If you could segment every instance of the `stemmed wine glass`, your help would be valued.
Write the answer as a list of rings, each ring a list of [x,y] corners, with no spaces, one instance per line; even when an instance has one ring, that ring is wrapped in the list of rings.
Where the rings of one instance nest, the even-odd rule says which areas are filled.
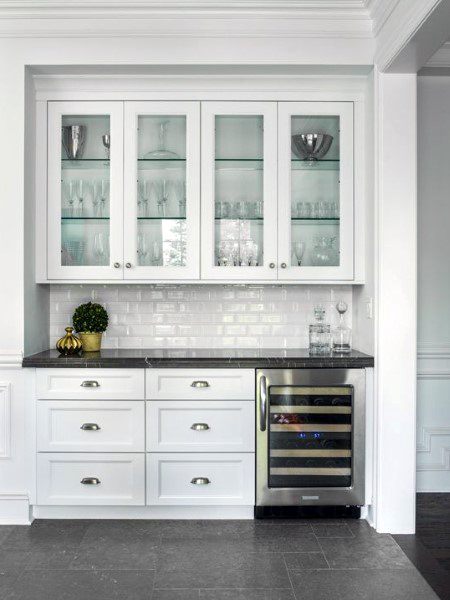
[[[293,248],[295,256],[297,260],[297,266],[301,266],[302,261],[306,246],[305,242],[301,241],[299,242],[294,242],[293,244]]]
[[[156,181],[155,183],[157,194],[157,200],[158,216],[166,217],[166,209],[168,202],[169,198],[170,182],[165,178]]]
[[[89,193],[90,183],[82,179],[76,180],[76,194],[78,201],[78,212],[81,217],[83,214],[83,203],[86,196]]]
[[[139,258],[139,264],[141,265],[145,265],[146,263],[146,258],[148,254],[149,249],[148,246],[146,234],[142,233],[138,235],[138,247],[137,251]]]
[[[69,215],[70,217],[74,216],[74,202],[76,197],[75,190],[75,182],[71,180],[69,181],[63,181],[63,191],[68,203],[69,207]]]
[[[174,185],[175,194],[178,199],[179,215],[180,218],[186,218],[186,181],[183,179],[175,182]]]
[[[152,261],[154,265],[159,265],[160,263],[161,253],[161,249],[159,243],[156,241],[153,242],[152,253]]]
[[[99,232],[94,235],[94,240],[93,251],[96,258],[96,263],[100,266],[103,262],[103,258],[105,254],[105,244],[104,233]]]
[[[138,203],[138,211],[140,207],[142,217],[143,216],[146,217],[148,216],[148,202],[150,197],[151,185],[150,180],[143,180],[138,182],[138,192],[139,196]]]

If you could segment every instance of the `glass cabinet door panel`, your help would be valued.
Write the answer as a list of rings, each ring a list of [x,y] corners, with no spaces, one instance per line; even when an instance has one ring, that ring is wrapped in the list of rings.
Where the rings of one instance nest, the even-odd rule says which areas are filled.
[[[279,278],[331,279],[336,278],[351,279],[353,272],[352,250],[353,244],[352,105],[344,103],[280,103],[280,137],[279,142],[280,172],[279,193],[280,203],[279,222],[281,261],[285,266]]]
[[[270,386],[269,391],[270,406],[269,421],[269,470],[268,479],[269,487],[305,488],[312,487],[350,487],[352,483],[352,434],[353,388],[349,386]]]
[[[91,103],[54,103],[49,106],[49,217],[48,222],[49,244],[49,278],[121,278],[121,270],[111,264],[112,257],[121,264],[122,257],[118,216],[121,211],[117,209],[121,202],[121,189],[122,123],[116,123],[116,115],[121,122],[121,111],[117,112],[118,105],[96,103],[95,110]],[[115,165],[115,176],[111,179],[111,162]],[[111,132],[113,118],[115,131]],[[115,150],[116,145],[120,145],[119,150]]]
[[[125,234],[126,278],[139,279],[148,277],[160,279],[193,279],[197,270],[198,242],[197,238],[199,213],[197,208],[200,196],[195,191],[198,185],[199,135],[197,103],[137,103],[131,102],[126,104],[126,142],[127,152],[125,220]]]
[[[271,103],[257,103],[204,103],[202,107],[203,125],[203,193],[202,197],[203,237],[203,277],[215,279],[270,279],[276,277],[276,230],[268,224],[276,222],[276,198],[274,184],[276,173],[276,154],[275,105]]]

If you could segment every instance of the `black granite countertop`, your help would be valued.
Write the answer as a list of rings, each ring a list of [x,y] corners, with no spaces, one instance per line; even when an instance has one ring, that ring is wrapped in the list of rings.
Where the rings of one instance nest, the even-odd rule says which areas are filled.
[[[48,350],[23,358],[22,367],[49,368],[59,367],[88,368],[193,368],[199,367],[216,368],[360,368],[374,367],[374,358],[355,350],[348,354],[333,354],[329,356],[310,356],[308,349],[150,349],[105,349],[97,353],[81,353],[77,355],[65,357],[60,355],[57,350]]]

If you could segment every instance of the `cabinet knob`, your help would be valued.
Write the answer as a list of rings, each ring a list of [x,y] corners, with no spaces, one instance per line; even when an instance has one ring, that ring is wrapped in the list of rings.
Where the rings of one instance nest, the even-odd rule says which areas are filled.
[[[129,262],[128,261],[125,265],[127,269],[130,269],[132,266],[133,265]]]
[[[81,383],[81,387],[90,388],[96,388],[100,387],[100,385],[98,381],[94,380],[86,380]]]
[[[210,429],[209,425],[205,423],[195,423],[191,425],[191,429],[197,431],[205,431]]]
[[[269,267],[270,269],[274,269],[276,265],[274,264],[276,263],[273,262],[269,263]]]
[[[115,262],[113,266],[117,269],[120,268],[120,264],[119,262]]]
[[[210,385],[208,381],[194,381],[191,383],[191,387],[196,388],[205,388],[210,387]]]
[[[191,484],[196,485],[206,485],[211,483],[211,481],[206,477],[196,477],[191,480]]]
[[[81,430],[88,431],[97,431],[101,429],[99,425],[95,423],[84,423],[80,428]]]
[[[282,264],[281,262],[281,267],[282,269],[286,269],[287,267],[287,265],[284,261]]]
[[[101,481],[98,478],[94,477],[86,477],[82,479],[80,483],[84,485],[100,485]]]

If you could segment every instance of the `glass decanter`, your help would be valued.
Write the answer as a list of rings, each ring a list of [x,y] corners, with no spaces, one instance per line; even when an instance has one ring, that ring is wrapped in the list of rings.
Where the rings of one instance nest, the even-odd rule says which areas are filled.
[[[180,156],[176,153],[166,149],[166,138],[167,128],[170,121],[164,121],[159,124],[159,143],[157,149],[149,152],[143,157],[146,159],[176,159]]]
[[[322,355],[327,355],[331,353],[331,338],[330,325],[324,322],[325,316],[325,309],[320,305],[314,306],[314,315],[316,322],[309,325],[309,351],[311,355],[321,356]]]
[[[352,329],[346,325],[344,316],[348,309],[347,303],[343,301],[339,301],[336,305],[336,309],[340,316],[340,321],[338,326],[332,331],[333,347],[333,352],[340,353],[351,353]]]

